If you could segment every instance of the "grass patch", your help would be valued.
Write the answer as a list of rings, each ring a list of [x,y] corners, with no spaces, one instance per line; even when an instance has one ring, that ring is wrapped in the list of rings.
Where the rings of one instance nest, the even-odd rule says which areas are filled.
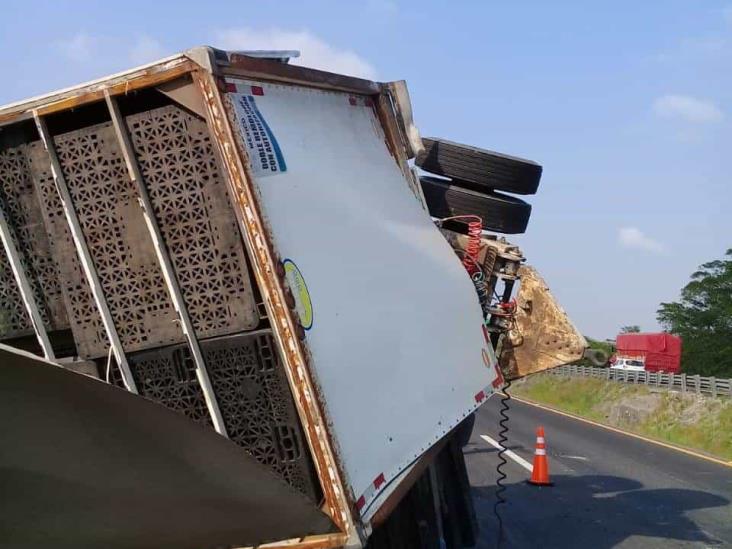
[[[514,383],[511,391],[514,395],[545,404],[576,415],[602,423],[618,427],[665,442],[694,449],[732,462],[732,400],[727,398],[715,398],[670,392],[652,393],[645,387],[604,380],[539,374]]]
[[[662,395],[661,403],[656,412],[639,426],[639,431],[648,436],[690,448],[700,449],[710,454],[732,461],[732,401],[707,397],[690,397],[685,399],[673,394]]]
[[[545,375],[535,375],[515,384],[512,388],[512,393],[590,419],[602,422],[606,420],[608,404],[619,401],[624,398],[636,394],[648,394],[644,387],[637,387],[624,384],[589,378],[573,378],[561,376]]]

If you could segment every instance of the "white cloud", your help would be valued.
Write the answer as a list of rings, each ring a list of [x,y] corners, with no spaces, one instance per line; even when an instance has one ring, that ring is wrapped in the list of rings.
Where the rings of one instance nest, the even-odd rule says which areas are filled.
[[[639,229],[635,227],[621,227],[618,231],[618,242],[622,247],[641,250],[659,254],[665,253],[666,249],[665,245],[658,241],[646,235]]]
[[[152,62],[162,58],[166,56],[166,52],[162,45],[156,40],[148,36],[140,36],[130,50],[129,55],[130,61],[136,65],[140,65]]]
[[[86,33],[80,32],[70,38],[62,41],[58,45],[60,50],[66,57],[72,61],[80,63],[92,59],[95,43],[95,39]]]
[[[300,50],[301,54],[299,58],[291,59],[291,63],[374,80],[377,72],[373,66],[353,51],[338,49],[328,44],[307,30],[291,31],[276,28],[268,29],[237,28],[224,30],[217,32],[214,44],[218,47],[230,50]]]
[[[656,115],[666,118],[674,118],[693,123],[712,123],[721,121],[724,117],[723,112],[711,101],[698,99],[690,96],[680,95],[665,95],[656,99],[653,104],[653,110]]]

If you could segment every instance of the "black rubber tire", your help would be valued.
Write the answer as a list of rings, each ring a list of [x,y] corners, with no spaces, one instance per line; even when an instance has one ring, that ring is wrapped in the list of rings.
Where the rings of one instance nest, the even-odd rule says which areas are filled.
[[[495,192],[483,193],[457,186],[448,180],[443,180],[427,176],[422,176],[420,181],[430,215],[437,218],[444,218],[461,215],[477,215],[482,219],[485,230],[508,234],[517,234],[525,232],[531,213],[531,206],[519,198]]]
[[[609,359],[608,355],[604,350],[598,349],[589,349],[589,348],[584,351],[583,357],[590,361],[594,366],[598,367],[602,367],[607,365]]]
[[[466,145],[460,144],[437,138],[422,138],[425,150],[416,157],[415,164],[426,171],[454,179],[457,184],[479,191],[499,190],[524,195],[536,194],[542,173],[542,166],[532,161]]]

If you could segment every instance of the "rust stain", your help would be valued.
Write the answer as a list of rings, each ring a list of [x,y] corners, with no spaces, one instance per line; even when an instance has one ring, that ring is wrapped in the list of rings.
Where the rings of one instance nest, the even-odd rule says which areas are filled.
[[[111,95],[123,94],[135,90],[160,84],[177,78],[195,69],[197,65],[189,60],[182,60],[177,64],[164,69],[165,65],[157,65],[145,68],[135,75],[113,77],[78,89],[23,103],[0,112],[0,125],[31,117],[34,109],[41,116],[75,108],[88,103],[104,100],[104,94],[107,89]]]
[[[342,533],[337,533],[333,534],[313,535],[298,539],[288,540],[284,540],[280,542],[269,543],[256,546],[256,549],[329,549],[343,547],[347,541],[347,536]],[[251,548],[239,548],[242,549],[253,549]]]
[[[411,178],[407,161],[407,157],[391,102],[390,96],[385,90],[378,96],[378,100],[374,103],[377,116],[382,127],[384,129],[386,144],[389,151],[407,180]]]
[[[289,64],[285,64],[270,60],[250,57],[232,52],[229,60],[230,64],[223,69],[223,73],[228,75],[252,78],[272,82],[284,82],[301,84],[311,87],[362,94],[376,94],[380,92],[381,85],[372,81]]]
[[[391,111],[390,99],[386,92],[382,92],[375,103],[374,108],[376,115],[384,131],[385,143],[389,151],[398,163],[400,159],[398,141],[396,136],[398,135],[395,122],[389,115]]]
[[[193,76],[199,87],[204,98],[210,126],[216,140],[237,206],[237,216],[244,229],[244,239],[252,259],[255,275],[260,287],[276,339],[284,353],[283,357],[290,383],[323,489],[326,510],[343,533],[353,529],[348,495],[344,491],[339,468],[334,456],[320,403],[307,365],[306,354],[297,335],[297,323],[285,300],[285,287],[283,281],[276,273],[277,258],[272,250],[256,200],[251,177],[247,168],[247,155],[236,138],[215,79],[209,72],[194,71]],[[337,545],[313,545],[312,547],[334,547]]]

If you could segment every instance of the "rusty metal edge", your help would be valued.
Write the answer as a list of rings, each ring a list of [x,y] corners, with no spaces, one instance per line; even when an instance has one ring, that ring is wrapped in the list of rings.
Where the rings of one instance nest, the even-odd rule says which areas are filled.
[[[253,78],[263,80],[285,82],[319,88],[369,95],[378,94],[382,88],[381,84],[368,80],[295,65],[285,64],[265,59],[248,57],[242,54],[230,53],[228,65],[220,66],[220,72],[227,75]]]
[[[334,533],[330,534],[326,534],[312,535],[301,538],[264,544],[256,546],[256,549],[330,549],[342,547],[347,543],[347,535],[343,533]],[[237,548],[240,549],[255,549],[250,547],[248,548]]]
[[[408,157],[406,148],[402,139],[402,134],[399,129],[399,125],[392,98],[387,86],[385,86],[374,103],[374,109],[384,131],[385,135],[386,146],[406,179],[404,184],[412,177],[408,163]]]
[[[41,116],[74,108],[87,103],[104,100],[104,93],[107,89],[111,95],[123,94],[138,89],[156,85],[179,77],[195,69],[198,65],[182,54],[156,63],[107,77],[74,87],[0,107],[0,126],[27,119],[32,119],[34,110]]]
[[[208,71],[200,70],[192,74],[203,96],[208,122],[215,139],[223,164],[246,246],[251,258],[255,276],[259,285],[278,345],[283,352],[283,360],[288,378],[302,422],[323,490],[328,514],[345,535],[356,531],[351,512],[353,505],[342,482],[342,472],[332,447],[330,433],[321,408],[318,392],[313,382],[307,360],[307,353],[298,337],[298,324],[291,310],[286,304],[286,291],[283,278],[277,272],[279,263],[275,254],[258,205],[246,154],[235,136],[214,75]]]
[[[41,116],[76,107],[88,103],[103,100],[105,88],[112,96],[138,89],[160,84],[178,77],[197,68],[201,68],[216,73],[226,72],[234,76],[242,76],[289,83],[362,94],[379,94],[383,88],[382,84],[368,80],[299,66],[284,64],[265,59],[252,58],[236,53],[229,54],[229,62],[223,65],[213,59],[214,48],[201,46],[152,63],[81,84],[42,95],[0,106],[0,126],[31,118],[35,109]]]

